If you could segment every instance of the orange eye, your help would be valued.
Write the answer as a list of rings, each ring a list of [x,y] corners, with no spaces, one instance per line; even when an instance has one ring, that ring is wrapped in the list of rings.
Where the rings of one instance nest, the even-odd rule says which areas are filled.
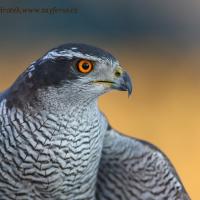
[[[84,74],[91,72],[93,69],[93,63],[91,61],[87,60],[83,60],[85,59],[81,60],[77,63],[77,66],[78,70],[82,73],[86,73]]]

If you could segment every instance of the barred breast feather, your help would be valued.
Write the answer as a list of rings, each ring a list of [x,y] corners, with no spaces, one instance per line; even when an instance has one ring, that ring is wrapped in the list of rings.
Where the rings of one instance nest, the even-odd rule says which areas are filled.
[[[68,199],[72,200],[81,199],[94,199],[95,187],[97,173],[103,141],[103,134],[106,127],[105,122],[101,116],[97,109],[81,107],[77,107],[75,112],[71,110],[69,113],[60,115],[40,113],[33,115],[24,113],[18,109],[14,108],[10,109],[6,106],[6,100],[2,100],[0,107],[0,200],[23,199],[39,199]]]

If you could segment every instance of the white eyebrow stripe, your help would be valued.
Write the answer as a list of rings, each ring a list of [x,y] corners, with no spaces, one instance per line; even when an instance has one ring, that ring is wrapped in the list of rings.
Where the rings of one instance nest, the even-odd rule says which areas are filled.
[[[36,69],[35,66],[35,62],[31,63],[27,69],[26,68],[25,73],[29,76],[27,77],[31,78],[33,74],[32,74],[35,70]]]
[[[55,59],[56,57],[63,56],[69,58],[67,59],[72,59],[74,57],[82,58],[90,60],[98,61],[102,61],[101,62],[105,60],[109,60],[106,58],[101,59],[94,56],[92,56],[88,54],[83,54],[80,52],[75,52],[71,50],[66,50],[64,51],[58,51],[60,52],[52,51],[47,53],[42,59],[42,60],[49,59]]]
[[[54,59],[60,56],[63,56],[69,58],[67,59],[72,59],[74,57],[85,59],[96,61],[103,63],[109,63],[113,66],[118,66],[119,64],[118,60],[114,61],[105,57],[99,58],[95,56],[92,56],[88,54],[83,54],[80,52],[75,52],[71,50],[64,50],[62,51],[58,51],[60,52],[54,51],[48,52],[42,59],[44,62],[47,59]],[[30,65],[25,71],[29,78],[31,78],[33,74],[36,69],[36,65],[35,67],[36,61],[30,64]]]

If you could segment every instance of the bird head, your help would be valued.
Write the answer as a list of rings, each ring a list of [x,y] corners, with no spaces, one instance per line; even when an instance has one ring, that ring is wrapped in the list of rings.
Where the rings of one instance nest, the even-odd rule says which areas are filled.
[[[132,89],[132,85],[131,80],[127,72],[124,71],[117,60],[108,52],[90,45],[69,43],[69,44],[62,45],[49,51],[43,56],[27,68],[27,70],[20,76],[11,89],[17,94],[20,89],[22,92],[20,98],[23,100],[29,98],[35,94],[34,99],[37,98],[41,103],[42,98],[46,97],[54,101],[53,96],[62,100],[65,101],[73,100],[74,102],[85,99],[94,99],[104,93],[114,89],[116,90],[127,91],[130,96]],[[22,94],[28,94],[24,98]]]

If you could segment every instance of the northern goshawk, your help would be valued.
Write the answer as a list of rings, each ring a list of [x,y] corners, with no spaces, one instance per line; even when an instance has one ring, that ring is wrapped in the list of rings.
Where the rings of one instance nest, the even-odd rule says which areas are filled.
[[[30,65],[19,77],[12,86],[0,95],[0,200],[45,200],[132,200],[188,200],[189,198],[176,172],[164,154],[151,144],[137,139],[124,136],[110,126],[106,118],[99,109],[97,102],[99,96],[114,89],[127,91],[131,95],[132,87],[130,77],[120,66],[118,61],[109,53],[103,50],[89,45],[69,43],[50,50],[42,57]]]

